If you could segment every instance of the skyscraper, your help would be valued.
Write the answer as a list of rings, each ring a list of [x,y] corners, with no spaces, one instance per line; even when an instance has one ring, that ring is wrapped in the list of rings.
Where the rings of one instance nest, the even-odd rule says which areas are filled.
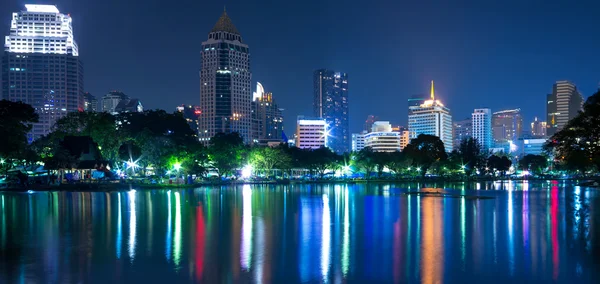
[[[217,133],[221,132],[225,133],[238,132],[247,144],[252,142],[251,131],[251,104],[252,100],[251,83],[250,58],[249,48],[243,41],[241,35],[228,16],[225,10],[213,28],[208,35],[208,39],[202,43],[202,65],[200,73],[200,81],[201,85],[200,100],[201,113],[199,117],[199,140],[206,144]]]
[[[520,109],[514,109],[512,110],[504,110],[493,113],[492,120],[492,127],[494,143],[502,143],[511,141],[515,144],[517,140],[522,134],[522,128],[523,122],[521,114]]]
[[[492,133],[491,118],[492,114],[490,108],[484,108],[482,109],[475,109],[472,115],[472,137],[477,140],[481,147],[483,151],[487,152],[492,146]]]
[[[71,16],[62,13],[53,5],[25,5],[25,10],[13,13],[10,28],[10,33],[5,39],[5,50],[2,60],[2,98],[13,101],[21,101],[31,105],[39,116],[39,122],[34,124],[27,140],[31,141],[49,133],[55,122],[70,112],[84,110],[83,88],[83,70],[73,32]]]
[[[547,95],[547,135],[551,136],[565,126],[569,120],[573,119],[578,113],[582,109],[584,101],[583,97],[574,84],[568,81],[558,81],[553,85],[553,89],[552,93]]]
[[[347,74],[325,69],[319,69],[314,72],[314,100],[313,104],[314,112],[314,116],[324,118],[329,125],[330,133],[328,139],[328,147],[338,153],[348,152],[350,145],[350,139],[348,115],[348,78]]]
[[[420,134],[425,134],[437,136],[444,144],[446,152],[451,152],[453,149],[453,140],[452,117],[450,113],[450,109],[444,106],[440,101],[435,99],[434,86],[433,80],[431,84],[430,98],[418,106],[409,106],[408,125],[411,140],[415,138]]]
[[[93,112],[97,112],[98,110],[98,101],[95,96],[94,96],[88,92],[85,92],[84,95],[84,111]]]
[[[278,141],[283,142],[283,120],[282,109],[280,109],[274,100],[271,92],[264,92],[264,88],[260,82],[257,82],[257,90],[253,96],[252,109],[253,123],[255,135],[253,135],[253,139],[257,139],[260,144],[264,144],[270,141]]]
[[[533,122],[531,122],[531,135],[534,137],[541,138],[545,138],[547,137],[546,132],[547,134],[547,123],[544,121],[538,121],[538,117],[535,117]]]
[[[458,148],[462,140],[472,137],[472,118],[466,118],[464,119],[459,121],[455,121],[453,124],[453,140],[454,138],[453,144],[454,148]]]

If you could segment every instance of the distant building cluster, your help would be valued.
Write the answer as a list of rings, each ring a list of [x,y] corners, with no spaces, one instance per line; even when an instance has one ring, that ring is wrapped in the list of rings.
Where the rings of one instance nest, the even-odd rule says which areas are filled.
[[[199,141],[207,145],[211,137],[220,132],[238,132],[248,145],[274,145],[284,142],[303,148],[328,147],[339,154],[369,147],[374,151],[390,152],[399,151],[420,134],[427,134],[439,137],[448,152],[458,149],[463,139],[475,138],[484,151],[514,153],[518,155],[541,152],[541,146],[547,138],[561,129],[582,110],[584,98],[575,85],[568,81],[556,81],[546,99],[546,121],[535,119],[526,128],[520,108],[493,111],[489,108],[475,108],[470,117],[454,121],[450,110],[436,95],[432,80],[429,96],[422,94],[411,96],[408,100],[408,128],[394,126],[375,115],[368,116],[360,133],[351,133],[349,122],[348,74],[330,69],[318,69],[313,72],[313,113],[309,116],[297,116],[295,134],[289,138],[285,135],[283,110],[276,102],[274,94],[258,82],[253,93],[251,84],[252,78],[249,47],[243,40],[241,34],[224,11],[202,44],[200,79],[200,105],[182,105],[175,108],[197,133]],[[71,15],[61,13],[55,5],[25,5],[25,10],[12,14],[9,34],[5,37],[4,52],[2,59],[2,98],[14,101],[22,101],[33,106],[39,116],[39,122],[34,124],[27,138],[31,141],[49,133],[56,121],[70,112],[80,111],[118,113],[143,111],[144,107],[139,99],[130,97],[121,91],[111,91],[98,98],[88,92],[84,92],[82,63],[79,57],[79,49],[74,36]]]

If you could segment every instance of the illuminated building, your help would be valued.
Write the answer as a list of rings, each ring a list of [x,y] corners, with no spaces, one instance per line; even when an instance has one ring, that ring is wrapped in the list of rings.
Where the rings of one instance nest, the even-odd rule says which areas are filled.
[[[482,151],[487,152],[492,146],[492,136],[491,117],[492,113],[489,108],[484,108],[482,109],[475,109],[472,115],[472,137],[477,140],[481,147]]]
[[[458,121],[453,122],[453,128],[454,148],[458,148],[462,140],[472,137],[472,118],[466,118],[466,119]]]
[[[492,120],[492,127],[494,143],[501,143],[509,141],[515,142],[517,139],[521,137],[523,124],[520,109],[514,109],[512,110],[504,110],[493,113]]]
[[[2,59],[2,98],[12,101],[21,101],[31,105],[39,116],[39,123],[34,123],[32,129],[28,135],[28,142],[33,140],[49,133],[56,121],[70,112],[83,111],[84,107],[83,90],[83,70],[73,32],[71,16],[60,13],[55,5],[25,5],[25,10],[12,14],[9,35],[5,37],[4,52]]]
[[[314,116],[325,119],[329,125],[330,129],[330,135],[328,143],[328,147],[338,153],[349,152],[350,140],[348,110],[348,75],[345,73],[336,72],[332,70],[322,69],[314,71],[314,100],[313,104],[314,112]]]
[[[410,142],[410,131],[406,130],[407,129],[403,129],[399,131],[400,133],[400,147],[402,151]]]
[[[446,152],[451,152],[453,148],[453,142],[452,117],[449,108],[445,107],[440,101],[435,99],[434,87],[433,80],[431,83],[430,99],[417,106],[409,106],[408,125],[411,140],[415,138],[420,134],[425,134],[439,137],[444,144]]]
[[[534,137],[543,138],[547,137],[547,123],[544,121],[538,121],[538,117],[535,117],[533,122],[531,122],[531,135]]]
[[[99,111],[98,110],[98,101],[95,96],[91,95],[89,92],[85,92],[87,93],[84,93],[84,111],[93,112]]]
[[[200,76],[201,89],[200,94],[200,106],[202,110],[198,121],[200,142],[208,144],[211,137],[220,132],[227,133],[238,132],[247,144],[251,142],[251,104],[252,100],[251,85],[250,56],[248,45],[243,42],[241,35],[228,16],[225,10],[208,35],[208,39],[202,43],[201,57],[202,61]]]
[[[515,146],[510,150],[516,150],[512,152],[520,157],[530,154],[536,155],[540,155],[544,153],[543,145],[547,142],[546,139],[534,139],[520,138],[516,142]]]
[[[583,97],[574,84],[568,81],[558,81],[553,85],[553,89],[552,93],[547,95],[547,104],[546,108],[547,112],[547,135],[551,136],[565,126],[569,120],[573,119],[578,113],[582,109],[584,101]]]
[[[129,97],[122,92],[118,91],[112,91],[102,97],[102,111],[107,112],[112,114],[116,113],[116,109],[119,104],[122,100],[129,100]]]
[[[185,105],[181,105],[181,106],[176,107],[177,112],[181,113],[183,117],[194,132],[197,133],[198,129],[198,118],[201,112],[200,107],[198,106]]]
[[[387,121],[375,121],[372,126],[371,132],[364,134],[365,147],[369,147],[375,152],[394,152],[402,150],[401,145],[401,133],[392,131],[392,125]]]
[[[253,139],[260,144],[269,144],[269,142],[283,142],[283,118],[282,111],[284,110],[279,108],[274,100],[271,92],[265,92],[261,83],[257,82],[257,91],[254,92],[252,106],[252,116],[253,120],[252,125]]]
[[[326,120],[321,118],[310,118],[302,116],[298,116],[296,130],[296,147],[303,149],[316,149],[322,147],[327,147],[328,137],[329,139],[328,126]]]
[[[361,150],[365,147],[365,135],[369,132],[365,131],[363,131],[359,133],[353,133],[352,136],[352,142],[351,149],[353,152],[357,152]]]

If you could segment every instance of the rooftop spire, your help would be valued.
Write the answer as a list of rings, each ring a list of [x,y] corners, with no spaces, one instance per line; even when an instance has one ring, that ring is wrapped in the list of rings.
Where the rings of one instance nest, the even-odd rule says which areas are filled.
[[[237,29],[233,24],[231,20],[227,15],[225,7],[224,8],[223,13],[211,31],[212,32],[217,32],[221,31],[230,33],[240,35],[240,34]]]
[[[432,79],[431,84],[431,89],[430,94],[431,100],[435,100],[434,89],[434,82]]]

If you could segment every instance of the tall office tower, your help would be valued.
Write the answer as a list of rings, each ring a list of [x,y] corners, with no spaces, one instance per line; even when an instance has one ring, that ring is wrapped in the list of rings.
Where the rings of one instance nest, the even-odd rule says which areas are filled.
[[[446,152],[451,152],[453,149],[453,142],[452,117],[450,113],[450,109],[444,106],[440,101],[435,99],[434,88],[434,84],[431,80],[431,85],[430,98],[418,106],[409,106],[408,125],[411,140],[415,138],[420,134],[424,134],[433,135],[439,137],[444,144]]]
[[[311,118],[302,116],[298,116],[297,120],[296,133],[296,147],[303,149],[317,149],[321,147],[327,147],[329,138],[328,131],[328,124],[325,119],[321,118]]]
[[[535,117],[533,122],[531,122],[531,134],[533,137],[542,138],[546,138],[547,136],[547,123],[544,121],[538,121],[538,117]]]
[[[363,130],[367,132],[370,132],[372,128],[374,122],[378,120],[378,117],[374,115],[368,115],[368,116],[365,122],[364,128]]]
[[[491,119],[492,113],[489,108],[484,108],[482,109],[475,109],[472,115],[472,137],[477,140],[480,145],[482,150],[486,152],[492,147],[492,130]]]
[[[517,140],[522,134],[522,127],[523,123],[521,114],[519,109],[514,109],[512,110],[506,110],[494,112],[492,118],[492,128],[494,143],[501,143],[511,141],[515,144]]]
[[[94,96],[88,92],[85,92],[84,95],[83,100],[84,98],[84,111],[91,112],[97,112],[98,110],[98,101],[95,96]]]
[[[350,145],[349,121],[348,114],[348,78],[347,74],[325,69],[319,69],[314,72],[314,100],[313,104],[314,110],[314,116],[324,118],[329,125],[328,147],[338,153],[348,152]]]
[[[473,123],[472,122],[472,118],[466,118],[464,119],[459,121],[455,121],[453,124],[453,140],[454,138],[453,145],[456,150],[457,149],[462,141],[463,140],[472,137],[472,128]]]
[[[10,28],[10,34],[5,37],[4,52],[2,59],[2,98],[13,101],[20,101],[32,105],[39,117],[39,123],[34,123],[32,129],[28,136],[30,142],[44,135],[48,134],[56,121],[70,112],[83,111],[84,107],[83,92],[83,67],[78,55],[78,47],[74,39],[71,16],[60,13],[55,5],[25,5],[26,10],[13,13]]]
[[[584,101],[583,97],[574,84],[568,81],[558,81],[553,85],[553,89],[552,93],[547,95],[547,135],[550,136],[554,135],[557,131],[561,130],[567,123],[570,120],[577,116],[578,112],[582,110]]]
[[[240,34],[225,11],[224,12],[208,35],[208,39],[202,43],[202,64],[200,75],[201,90],[200,95],[200,106],[202,111],[199,117],[199,140],[206,145],[214,135],[220,132],[226,133],[237,132],[241,135],[245,143],[252,143],[251,130],[251,105],[252,99],[251,84],[250,55],[248,46],[244,43]]]
[[[257,91],[254,92],[252,106],[253,128],[253,139],[256,139],[258,143],[265,144],[269,142],[279,141],[279,142],[283,141],[283,120],[282,109],[280,109],[274,100],[271,92],[265,92],[264,88],[260,82],[257,82]]]
[[[111,91],[102,97],[102,110],[103,112],[107,112],[112,114],[116,113],[116,109],[120,102],[123,101],[127,101],[131,99],[128,96],[122,92],[118,91]]]
[[[182,104],[181,106],[176,107],[176,111],[180,113],[186,121],[194,133],[198,134],[198,118],[201,112],[201,111],[199,106],[195,106]]]

